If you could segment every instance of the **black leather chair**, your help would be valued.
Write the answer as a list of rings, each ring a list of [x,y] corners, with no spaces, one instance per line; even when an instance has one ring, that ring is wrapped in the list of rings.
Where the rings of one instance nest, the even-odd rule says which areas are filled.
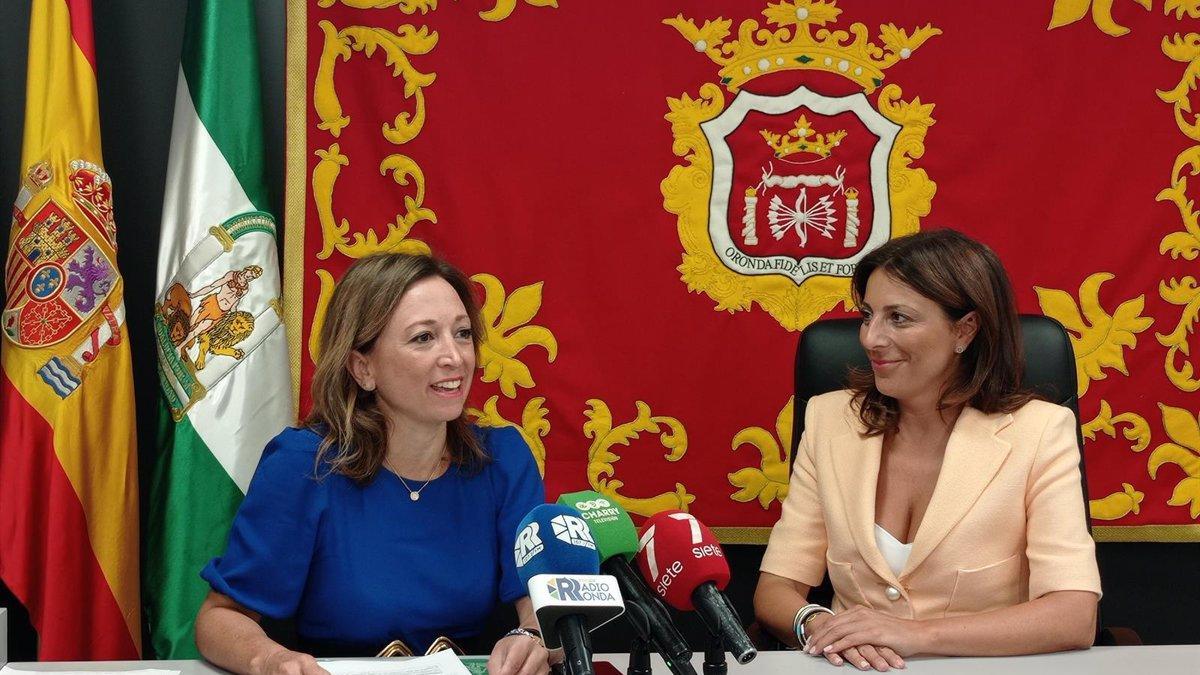
[[[835,319],[816,322],[803,331],[797,350],[794,373],[795,391],[792,448],[792,460],[804,429],[804,415],[808,400],[820,394],[845,388],[848,369],[852,367],[869,368],[869,362],[859,340],[860,321],[856,319]],[[1075,362],[1071,342],[1064,328],[1056,320],[1040,315],[1021,315],[1020,319],[1026,364],[1022,386],[1038,393],[1047,400],[1070,408],[1075,416],[1079,446],[1083,448],[1083,437],[1080,429]],[[1141,644],[1137,634],[1126,628],[1106,628],[1098,631],[1097,644]],[[820,587],[813,589],[810,600],[828,605],[832,597],[832,591],[827,582]],[[1086,474],[1082,450],[1079,466],[1084,477],[1082,496],[1086,512],[1087,498]]]

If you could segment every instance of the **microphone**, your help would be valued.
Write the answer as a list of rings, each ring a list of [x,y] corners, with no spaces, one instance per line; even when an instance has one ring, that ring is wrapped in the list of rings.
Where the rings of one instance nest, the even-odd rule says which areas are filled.
[[[532,509],[520,523],[514,547],[518,575],[526,585],[547,649],[564,648],[564,666],[568,675],[594,675],[591,644],[588,632],[614,619],[625,611],[616,579],[611,576],[599,574],[599,554],[587,524],[576,510],[560,505],[543,504]]]
[[[634,570],[630,562],[638,550],[638,535],[629,514],[615,501],[593,491],[562,494],[557,503],[576,508],[589,526],[598,549],[602,571],[616,578],[625,604],[625,617],[643,642],[650,645],[663,659],[674,675],[697,675],[691,663],[692,652],[660,599],[650,591],[641,575]]]
[[[730,570],[723,551],[711,531],[690,514],[680,511],[663,511],[649,518],[642,526],[637,563],[656,594],[676,609],[697,611],[711,634],[720,639],[737,662],[744,665],[756,657],[757,652],[745,632],[735,609],[722,591],[730,580]]]

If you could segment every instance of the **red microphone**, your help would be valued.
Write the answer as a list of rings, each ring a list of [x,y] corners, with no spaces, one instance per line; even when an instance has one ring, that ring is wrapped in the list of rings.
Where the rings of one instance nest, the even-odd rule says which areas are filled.
[[[647,519],[641,528],[637,558],[638,566],[656,594],[677,610],[696,610],[711,633],[722,640],[730,653],[741,665],[750,662],[757,654],[742,626],[736,610],[722,591],[730,581],[730,570],[724,553],[712,532],[690,514],[680,511],[663,511]]]

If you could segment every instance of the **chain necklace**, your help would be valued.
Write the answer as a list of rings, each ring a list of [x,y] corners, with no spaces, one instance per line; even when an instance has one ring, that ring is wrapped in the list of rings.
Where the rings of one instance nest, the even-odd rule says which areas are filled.
[[[401,482],[404,487],[409,493],[410,500],[414,502],[418,501],[420,497],[420,492],[424,490],[432,481],[441,465],[441,457],[435,464],[429,476],[426,480],[418,489],[414,490],[409,486],[402,475],[395,468],[385,455],[384,462],[386,466],[392,471]]]

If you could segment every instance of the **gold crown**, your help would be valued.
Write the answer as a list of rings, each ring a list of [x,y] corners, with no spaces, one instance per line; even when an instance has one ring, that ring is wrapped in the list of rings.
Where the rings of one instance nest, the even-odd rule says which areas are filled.
[[[782,158],[795,154],[812,154],[825,159],[831,155],[834,147],[838,146],[848,133],[844,129],[824,134],[817,133],[803,114],[795,122],[793,128],[782,134],[776,134],[764,129],[760,132],[765,141],[775,152],[775,158]]]
[[[834,23],[842,10],[836,6],[837,0],[785,0],[769,5],[761,14],[778,29],[761,29],[757,21],[748,18],[739,25],[737,39],[726,41],[733,21],[719,17],[698,28],[693,19],[685,19],[682,14],[662,22],[673,27],[699,51],[721,66],[721,81],[732,93],[757,76],[787,70],[821,70],[848,78],[870,93],[882,84],[883,71],[902,60],[908,59],[916,49],[941,31],[931,25],[913,29],[912,35],[892,24],[880,25],[881,47],[870,40],[867,26],[853,22],[848,31],[824,29],[826,23]],[[820,27],[814,37],[813,27]]]

